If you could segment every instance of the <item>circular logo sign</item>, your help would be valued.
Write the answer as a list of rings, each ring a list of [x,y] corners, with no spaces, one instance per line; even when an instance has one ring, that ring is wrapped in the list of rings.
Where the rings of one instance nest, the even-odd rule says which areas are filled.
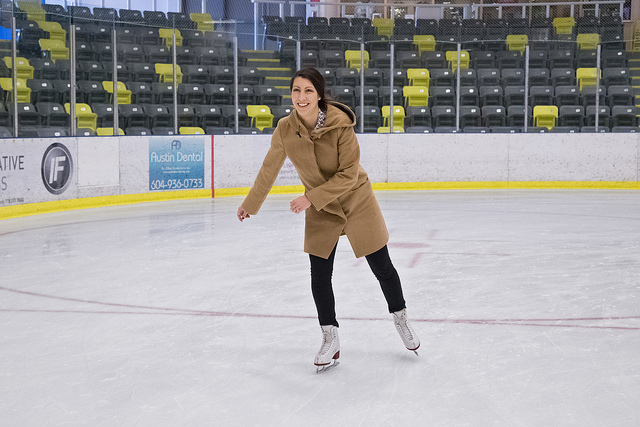
[[[73,164],[70,151],[63,145],[59,143],[54,143],[47,148],[43,157],[41,169],[42,178],[45,188],[51,193],[57,195],[63,193],[69,185],[71,180],[73,169]]]

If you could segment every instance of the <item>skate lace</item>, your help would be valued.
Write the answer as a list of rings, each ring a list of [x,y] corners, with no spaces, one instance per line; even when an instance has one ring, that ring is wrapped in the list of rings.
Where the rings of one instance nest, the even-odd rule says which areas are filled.
[[[333,343],[333,336],[331,332],[332,331],[323,331],[323,341],[321,346],[320,353],[324,354],[328,352],[330,349]]]
[[[408,325],[406,316],[404,314],[400,316],[396,316],[396,322],[405,338],[410,341],[413,341],[413,335]]]

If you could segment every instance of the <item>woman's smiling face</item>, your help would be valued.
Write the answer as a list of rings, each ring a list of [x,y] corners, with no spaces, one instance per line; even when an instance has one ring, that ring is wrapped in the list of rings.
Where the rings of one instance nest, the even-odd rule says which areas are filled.
[[[307,120],[313,119],[314,124],[317,117],[319,111],[318,102],[320,98],[314,86],[311,81],[302,77],[297,77],[294,81],[292,87],[292,94],[291,92],[293,106],[301,117]]]

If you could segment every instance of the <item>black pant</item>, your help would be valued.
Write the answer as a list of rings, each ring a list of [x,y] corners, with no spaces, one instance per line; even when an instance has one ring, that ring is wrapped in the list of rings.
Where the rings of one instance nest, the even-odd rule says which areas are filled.
[[[332,325],[339,326],[336,319],[334,294],[332,287],[332,277],[336,246],[327,260],[310,254],[311,274],[311,284],[313,297],[316,305],[320,325]],[[399,276],[390,259],[386,245],[376,252],[365,257],[373,273],[380,283],[390,314],[406,307]]]

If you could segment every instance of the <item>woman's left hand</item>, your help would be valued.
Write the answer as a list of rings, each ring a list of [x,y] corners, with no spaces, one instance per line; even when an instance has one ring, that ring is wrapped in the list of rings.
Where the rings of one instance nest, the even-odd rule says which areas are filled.
[[[290,202],[290,211],[297,214],[304,211],[310,207],[311,207],[311,202],[306,198],[307,197],[303,195],[299,197]]]

